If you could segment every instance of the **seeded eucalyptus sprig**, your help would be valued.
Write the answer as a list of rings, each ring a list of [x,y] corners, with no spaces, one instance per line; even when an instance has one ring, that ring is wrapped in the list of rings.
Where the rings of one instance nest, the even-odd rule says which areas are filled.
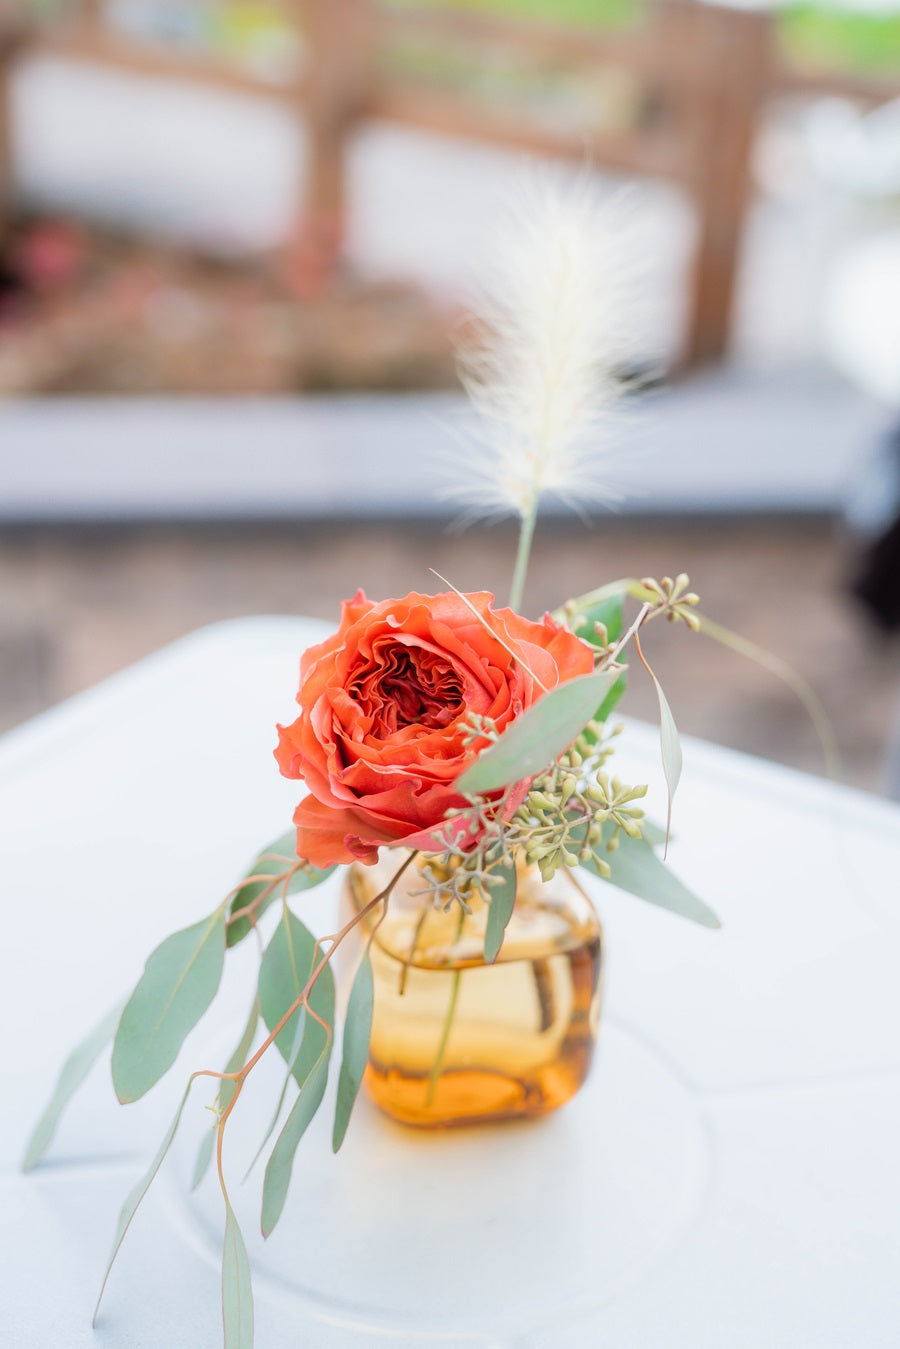
[[[642,839],[641,822],[643,810],[634,804],[646,794],[646,785],[630,787],[609,776],[603,767],[614,750],[609,741],[620,729],[616,726],[605,741],[603,724],[592,720],[569,748],[554,761],[546,771],[534,777],[523,800],[512,806],[512,788],[493,800],[469,793],[468,805],[449,811],[445,847],[423,867],[424,893],[432,893],[435,903],[446,909],[455,902],[468,911],[474,896],[490,899],[491,891],[503,881],[497,869],[513,867],[517,861],[538,865],[543,881],[550,881],[559,868],[590,864],[596,873],[607,879],[611,874],[606,855],[616,849],[621,831],[633,839]]]
[[[548,692],[500,735],[486,719],[470,718],[467,743],[481,742],[479,758],[455,785],[468,804],[448,813],[442,849],[429,860],[424,892],[446,908],[457,902],[466,909],[477,895],[490,905],[485,947],[486,959],[495,959],[513,907],[516,860],[537,864],[545,880],[562,867],[582,866],[628,892],[710,928],[720,925],[714,913],[665,869],[653,849],[669,837],[671,804],[681,771],[681,750],[674,717],[640,644],[639,631],[656,617],[697,629],[696,597],[684,572],[676,577],[616,583],[570,601],[554,615],[594,647],[595,673],[573,679]],[[646,822],[636,802],[644,797],[646,786],[630,787],[604,770],[620,726],[609,727],[608,719],[625,688],[626,667],[621,656],[631,642],[659,697],[662,762],[670,800],[665,832]],[[625,630],[623,604],[629,593],[642,602],[638,614]],[[529,782],[524,797],[519,794],[523,779]],[[502,904],[502,925],[495,917]]]
[[[700,631],[702,624],[695,611],[700,601],[698,595],[688,589],[690,582],[688,573],[679,573],[674,579],[665,575],[660,581],[650,577],[638,579],[626,578],[606,585],[595,590],[567,600],[553,615],[559,621],[564,621],[577,635],[603,649],[606,640],[598,640],[595,630],[598,618],[605,624],[609,615],[614,623],[621,618],[621,608],[624,598],[629,596],[639,600],[647,607],[647,612],[640,617],[641,624],[655,617],[665,617],[670,621],[683,621],[694,631]],[[618,635],[618,631],[609,633],[610,638]]]

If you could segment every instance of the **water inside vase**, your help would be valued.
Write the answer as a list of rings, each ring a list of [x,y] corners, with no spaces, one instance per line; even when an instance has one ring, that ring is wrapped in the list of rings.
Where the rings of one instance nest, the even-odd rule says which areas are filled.
[[[443,1126],[542,1115],[564,1104],[578,1089],[589,1071],[599,1020],[601,989],[601,928],[589,900],[571,876],[562,872],[546,886],[535,871],[520,871],[516,906],[497,962],[487,966],[482,957],[487,906],[479,903],[468,916],[455,905],[448,912],[434,908],[427,897],[413,893],[423,885],[412,867],[395,893],[370,949],[375,983],[375,1010],[365,1084],[374,1101],[397,1120],[421,1126]],[[352,868],[349,885],[353,903],[359,908],[375,895],[398,865],[395,853],[390,868]]]

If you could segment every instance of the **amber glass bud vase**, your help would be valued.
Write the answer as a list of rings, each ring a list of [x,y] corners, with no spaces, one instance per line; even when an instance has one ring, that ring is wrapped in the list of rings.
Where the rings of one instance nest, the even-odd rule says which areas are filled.
[[[483,952],[487,905],[476,901],[468,915],[455,903],[444,912],[424,890],[420,857],[401,876],[390,897],[386,916],[376,928],[380,905],[359,926],[365,940],[375,930],[371,951],[375,990],[374,1016],[365,1085],[373,1100],[392,1117],[408,1124],[429,1127],[480,1123],[543,1115],[568,1102],[587,1077],[598,1029],[602,986],[602,929],[589,899],[570,870],[563,868],[546,884],[535,867],[520,867],[517,878],[517,901],[497,962],[486,965]],[[357,913],[387,885],[406,856],[400,849],[386,850],[373,868],[353,864],[347,872],[346,898]]]

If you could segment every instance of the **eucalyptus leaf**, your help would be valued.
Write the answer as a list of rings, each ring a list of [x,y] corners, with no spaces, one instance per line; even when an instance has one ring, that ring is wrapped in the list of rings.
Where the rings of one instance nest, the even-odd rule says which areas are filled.
[[[114,1041],[112,1060],[113,1083],[120,1102],[129,1103],[141,1098],[172,1066],[185,1039],[210,1005],[218,989],[225,957],[225,914],[221,906],[208,918],[167,938],[149,957],[142,976],[124,1009]]]
[[[572,629],[579,637],[593,645],[598,645],[594,626],[599,623],[605,627],[608,641],[615,642],[623,633],[624,590],[615,594],[602,596],[578,610],[573,620]]]
[[[223,1069],[226,1074],[237,1072],[247,1061],[258,1023],[260,1012],[258,997],[255,996],[247,1022],[239,1042]],[[211,1160],[216,1136],[215,1129],[211,1128],[204,1135],[199,1148],[195,1164],[191,1188],[195,1189],[201,1182]],[[237,1085],[230,1078],[223,1078],[220,1082],[218,1094],[218,1108],[220,1112],[225,1110],[230,1103]]]
[[[595,634],[595,624],[599,623],[605,626],[608,642],[614,643],[621,637],[624,626],[624,590],[614,595],[603,596],[579,612],[577,625],[573,629],[580,638],[595,646],[599,644]],[[622,671],[592,718],[598,721],[606,721],[626,691],[627,675]],[[588,737],[595,742],[596,737]]]
[[[287,1062],[287,1068],[280,1093],[268,1127],[244,1176],[245,1181],[251,1173],[274,1132],[282,1113],[289,1086],[294,1077],[294,1067],[302,1044],[308,1017],[306,1009],[302,1008],[295,1026],[293,1048]]]
[[[722,925],[713,910],[687,887],[657,855],[650,844],[642,839],[633,839],[620,832],[618,845],[615,851],[603,856],[611,871],[609,883],[644,900],[708,928],[718,928]],[[599,875],[596,865],[591,861],[581,864],[587,869]]]
[[[222,1298],[224,1337],[224,1349],[252,1349],[254,1338],[254,1314],[250,1266],[244,1241],[231,1204],[226,1199],[226,1217],[222,1269]]]
[[[503,884],[490,887],[489,900],[484,946],[484,957],[489,964],[495,961],[502,945],[506,928],[513,913],[517,891],[517,880],[515,866],[505,867],[500,866],[490,874],[500,877]]]
[[[320,955],[313,935],[287,907],[266,949],[260,969],[258,986],[261,1011],[267,1028],[272,1031],[288,1009],[302,993]],[[330,1046],[332,1040],[313,1016],[305,1018],[299,1050],[295,1047],[300,1010],[294,1012],[276,1038],[275,1045],[285,1062],[289,1064],[299,1085],[307,1080],[312,1066],[324,1049]],[[309,998],[312,1009],[333,1029],[335,1019],[335,998],[334,979],[330,964],[326,965],[318,976]]]
[[[660,716],[660,739],[663,770],[667,786],[666,848],[670,834],[672,807],[675,792],[681,777],[683,762],[680,740],[674,718],[662,688],[656,676],[647,663],[643,661],[654,685],[658,697]]]
[[[246,874],[250,876],[268,876],[273,878],[287,871],[297,862],[296,843],[296,830],[291,829],[269,844],[256,858]],[[314,888],[331,875],[335,868],[318,869],[310,866],[297,870],[287,883],[286,892],[281,885],[275,886],[256,909],[257,921],[274,901],[286,895]],[[261,880],[244,884],[232,898],[228,913],[234,914],[249,905],[265,891],[268,882]],[[248,916],[242,916],[229,923],[227,929],[227,943],[230,948],[239,943],[254,928]]]
[[[607,670],[574,678],[563,683],[543,696],[508,727],[496,742],[481,752],[475,762],[456,781],[457,790],[470,794],[486,794],[543,771],[571,744],[596,712],[618,677],[617,672]]]
[[[557,621],[571,626],[576,623],[579,615],[586,613],[611,600],[623,601],[628,596],[635,596],[643,592],[640,582],[633,578],[622,578],[570,599],[551,614]]]
[[[95,1326],[107,1282],[114,1263],[128,1230],[137,1210],[158,1172],[175,1136],[186,1103],[195,1078],[191,1076],[175,1115],[150,1166],[128,1195],[119,1214],[112,1250],[94,1312],[93,1322]]]
[[[208,1128],[204,1134],[197,1152],[191,1184],[191,1190],[196,1189],[202,1181],[211,1162],[216,1140],[216,1128]]]
[[[303,1135],[322,1101],[327,1081],[329,1054],[326,1048],[313,1065],[306,1080],[301,1085],[300,1093],[285,1123],[268,1162],[264,1178],[261,1229],[264,1237],[269,1237],[283,1210],[290,1181],[295,1154]]]
[[[84,1081],[103,1050],[113,1038],[124,1004],[120,1001],[71,1052],[63,1064],[51,1098],[36,1124],[28,1142],[22,1165],[23,1171],[28,1171],[36,1165],[49,1147],[66,1106]]]
[[[664,828],[645,816],[640,821],[641,834],[645,841],[654,847],[664,845],[666,840],[666,832]]]
[[[599,722],[605,722],[610,716],[626,691],[627,687],[627,675],[623,671],[617,677],[609,693],[603,700],[600,706],[595,713],[593,719]]]
[[[372,968],[367,950],[357,969],[349,999],[344,1027],[341,1068],[339,1076],[332,1146],[336,1154],[343,1142],[367,1062],[374,1006],[374,988]]]

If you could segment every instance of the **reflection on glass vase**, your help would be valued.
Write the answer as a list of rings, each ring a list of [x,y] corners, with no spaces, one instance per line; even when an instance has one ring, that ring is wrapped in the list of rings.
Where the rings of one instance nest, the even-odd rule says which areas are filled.
[[[407,1124],[429,1127],[488,1122],[543,1115],[571,1099],[588,1075],[598,1029],[602,988],[602,929],[590,901],[572,872],[562,867],[552,881],[544,884],[536,867],[520,867],[516,905],[497,962],[488,966],[483,957],[487,905],[476,902],[468,915],[455,904],[447,911],[434,907],[415,860],[390,895],[387,914],[379,925],[380,905],[360,925],[365,938],[375,929],[371,952],[375,989],[374,1015],[365,1085],[372,1099],[389,1115]],[[406,854],[395,849],[385,852],[375,866],[352,865],[347,872],[346,897],[357,912],[375,897],[396,872]]]

